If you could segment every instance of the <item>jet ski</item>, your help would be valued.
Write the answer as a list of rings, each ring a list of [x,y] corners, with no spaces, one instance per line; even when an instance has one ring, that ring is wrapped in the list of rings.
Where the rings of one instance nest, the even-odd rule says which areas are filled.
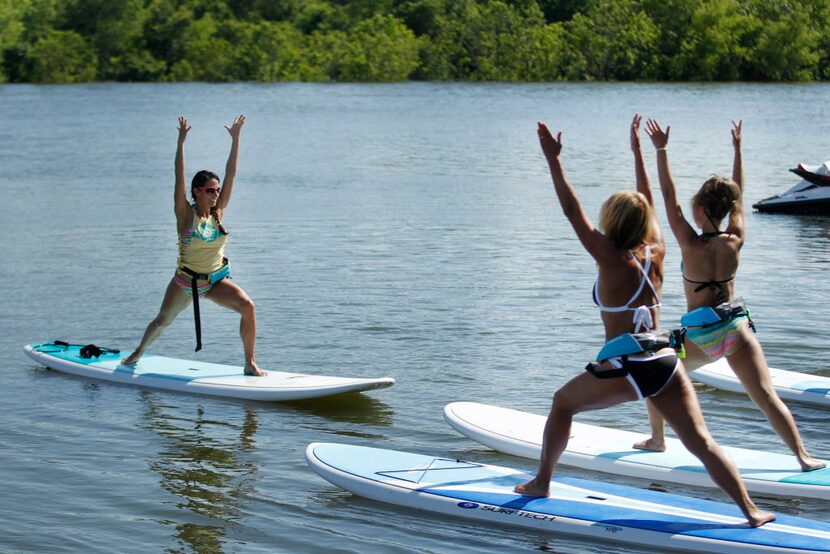
[[[767,198],[755,203],[752,207],[759,212],[816,215],[830,215],[830,161],[818,166],[808,166],[801,164],[789,170],[803,179],[784,193]]]

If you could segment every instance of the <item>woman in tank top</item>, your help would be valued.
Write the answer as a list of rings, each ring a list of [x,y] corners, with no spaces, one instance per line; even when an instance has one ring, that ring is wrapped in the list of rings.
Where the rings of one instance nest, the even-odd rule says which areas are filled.
[[[158,314],[148,326],[138,347],[132,354],[122,361],[126,364],[136,364],[146,350],[186,307],[194,303],[196,319],[197,350],[201,349],[201,329],[198,307],[199,298],[206,298],[241,315],[240,333],[245,357],[244,371],[246,375],[263,376],[267,374],[257,366],[254,354],[256,331],[256,318],[253,300],[236,284],[230,280],[230,267],[224,255],[227,233],[221,222],[232,193],[237,166],[240,135],[245,119],[241,114],[226,128],[232,140],[230,153],[226,165],[224,180],[221,185],[218,175],[208,171],[199,171],[193,178],[190,191],[192,202],[188,201],[185,176],[184,143],[190,128],[185,117],[179,117],[178,139],[175,166],[174,209],[177,223],[179,253],[177,270],[168,286]]]

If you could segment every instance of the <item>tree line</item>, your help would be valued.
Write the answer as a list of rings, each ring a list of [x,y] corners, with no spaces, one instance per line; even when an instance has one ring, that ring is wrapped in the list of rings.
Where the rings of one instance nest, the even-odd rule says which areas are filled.
[[[490,81],[623,80],[696,81],[806,81],[830,79],[830,0],[0,0],[0,82],[63,83],[98,81],[168,82],[173,81],[327,81],[382,82],[415,80]]]

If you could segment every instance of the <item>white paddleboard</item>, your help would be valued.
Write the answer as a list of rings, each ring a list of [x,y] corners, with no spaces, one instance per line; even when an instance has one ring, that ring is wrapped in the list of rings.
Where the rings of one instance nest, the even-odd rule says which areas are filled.
[[[678,439],[666,437],[666,452],[653,452],[634,449],[631,445],[648,438],[649,435],[573,422],[570,440],[559,461],[563,465],[657,481],[671,482],[708,487],[716,487],[700,461],[685,449]],[[539,460],[546,416],[477,403],[455,402],[444,407],[444,419],[460,433],[495,450],[527,458]],[[794,456],[733,447],[721,446],[736,464],[749,491],[778,496],[809,497],[830,500],[830,467],[808,472],[801,472],[799,464]]]
[[[769,368],[773,386],[781,399],[785,400],[830,407],[830,378],[818,375],[814,375],[773,368]],[[729,366],[725,357],[714,362],[703,366],[689,373],[690,377],[700,382],[713,387],[733,392],[745,393],[745,389]]]
[[[560,476],[554,477],[549,498],[524,497],[513,492],[513,487],[530,479],[531,475],[512,469],[438,457],[366,447],[326,443],[311,443],[306,450],[306,460],[312,470],[328,481],[354,494],[378,501],[438,513],[437,518],[458,517],[483,521],[485,525],[502,524],[531,528],[538,531],[573,535],[609,542],[630,544],[647,549],[670,549],[691,552],[731,554],[754,553],[804,554],[830,551],[830,524],[806,519],[778,514],[778,520],[755,529],[749,527],[739,510],[733,505],[624,486]]]
[[[84,358],[80,355],[81,345],[43,344],[24,346],[24,351],[29,357],[51,369],[80,376],[115,382],[184,392],[262,401],[281,401],[307,399],[388,387],[395,383],[394,378],[353,378],[268,371],[268,375],[263,377],[245,376],[242,367],[178,359],[147,354],[135,365],[125,365],[120,362],[127,354],[106,351],[98,357]]]

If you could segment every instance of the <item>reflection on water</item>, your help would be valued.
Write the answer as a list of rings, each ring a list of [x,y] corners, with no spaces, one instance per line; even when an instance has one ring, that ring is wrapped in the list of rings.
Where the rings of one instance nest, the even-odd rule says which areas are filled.
[[[256,412],[244,407],[244,421],[239,426],[223,421],[212,421],[205,417],[204,410],[200,407],[192,419],[179,413],[180,407],[168,407],[162,402],[163,398],[148,391],[141,394],[145,427],[165,439],[165,444],[155,460],[151,461],[150,468],[161,476],[161,487],[179,498],[177,508],[208,519],[209,523],[186,522],[182,520],[164,523],[175,525],[177,539],[197,552],[222,552],[222,541],[228,527],[244,516],[239,509],[240,496],[254,491],[258,467],[244,458],[255,446],[255,435],[258,428]]]
[[[753,239],[779,242],[790,234],[798,247],[806,247],[806,252],[819,253],[824,253],[830,241],[830,217],[815,215],[804,215],[756,213],[752,214],[755,224],[760,224],[757,231],[760,234],[765,231],[769,232],[769,235]],[[824,255],[819,261],[828,259]]]
[[[540,538],[533,542],[536,544],[538,551],[547,553],[552,554],[565,554],[569,549],[563,549],[560,547],[556,547],[554,542],[552,540]]]
[[[391,407],[379,400],[358,393],[315,399],[283,403],[284,406],[290,406],[300,411],[308,412],[335,422],[340,422],[388,426],[392,425],[394,413]]]
[[[163,438],[160,452],[149,459],[149,467],[161,477],[161,488],[177,497],[176,508],[182,511],[181,517],[161,523],[175,527],[175,536],[181,546],[196,552],[223,552],[229,528],[245,518],[246,514],[241,504],[243,496],[251,497],[255,494],[259,468],[251,460],[256,449],[256,435],[259,425],[257,417],[258,403],[247,403],[240,406],[243,413],[239,421],[225,414],[219,420],[211,419],[200,405],[194,415],[182,412],[187,403],[170,402],[166,395],[143,390],[140,397],[142,403],[143,427]],[[278,410],[301,412],[300,420],[314,420],[319,418],[307,418],[308,413],[324,420],[313,425],[325,432],[364,438],[386,438],[382,435],[364,433],[338,428],[333,423],[357,424],[361,428],[392,425],[393,410],[384,403],[360,394],[348,394],[328,398],[278,404]],[[263,404],[261,409],[272,409],[273,405]]]
[[[360,425],[359,430],[335,428],[325,422],[321,423],[311,420],[303,426],[316,432],[328,433],[343,436],[375,440],[383,440],[387,438],[385,434],[365,432],[365,429],[370,429],[374,426],[381,426],[388,427],[392,425],[394,412],[389,406],[378,400],[359,394],[347,394],[321,399],[300,401],[289,403],[294,409],[319,416],[330,422],[336,422]]]
[[[794,224],[798,229],[797,238],[799,239],[796,243],[801,254],[805,257],[804,262],[823,267],[830,266],[830,259],[827,255],[827,251],[830,244],[830,218],[818,216],[802,216],[792,218],[795,220]]]

